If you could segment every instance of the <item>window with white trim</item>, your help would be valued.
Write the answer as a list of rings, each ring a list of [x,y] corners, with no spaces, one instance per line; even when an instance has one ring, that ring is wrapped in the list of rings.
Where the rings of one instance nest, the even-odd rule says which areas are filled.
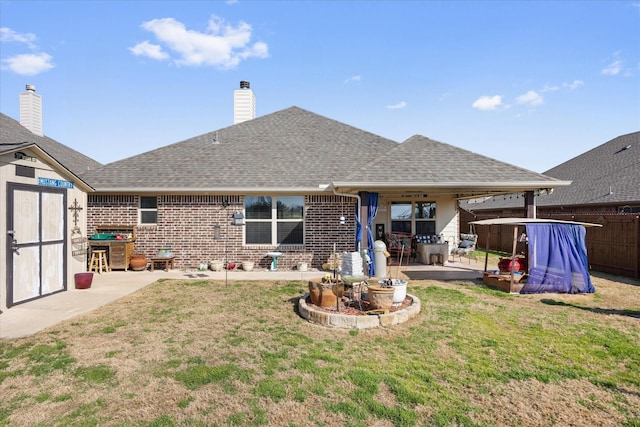
[[[304,241],[304,221],[303,217],[304,207],[304,196],[245,196],[245,244],[284,245],[302,245]]]
[[[427,201],[418,201],[414,202],[392,202],[391,207],[391,231],[410,233],[418,235],[432,235],[436,234],[436,203]]]
[[[158,213],[157,206],[157,196],[140,196],[139,215],[139,224],[157,224]]]

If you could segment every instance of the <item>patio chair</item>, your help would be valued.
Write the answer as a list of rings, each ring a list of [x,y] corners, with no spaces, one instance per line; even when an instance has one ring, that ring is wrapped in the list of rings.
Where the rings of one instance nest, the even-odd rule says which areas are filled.
[[[460,242],[457,247],[452,249],[451,253],[453,256],[453,260],[454,262],[457,255],[460,261],[462,263],[462,256],[467,257],[469,261],[469,265],[472,257],[476,260],[475,252],[478,236],[475,234],[460,234]]]
[[[408,264],[411,257],[415,258],[417,254],[415,247],[413,235],[411,233],[401,232],[389,232],[386,236],[387,251],[390,253],[391,257],[396,259],[399,263],[402,255],[402,260]]]

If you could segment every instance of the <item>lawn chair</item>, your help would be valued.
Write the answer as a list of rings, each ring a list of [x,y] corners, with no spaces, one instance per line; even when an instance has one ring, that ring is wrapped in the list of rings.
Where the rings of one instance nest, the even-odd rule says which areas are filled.
[[[462,256],[467,257],[469,261],[469,265],[472,257],[476,260],[475,252],[477,243],[478,235],[474,234],[461,234],[460,236],[461,240],[457,248],[453,248],[451,252],[453,256],[453,260],[454,262],[457,255],[460,261],[462,263]]]

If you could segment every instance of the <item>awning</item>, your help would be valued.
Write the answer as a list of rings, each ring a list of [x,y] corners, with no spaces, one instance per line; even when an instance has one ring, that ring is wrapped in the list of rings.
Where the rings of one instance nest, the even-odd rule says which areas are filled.
[[[470,224],[481,225],[525,225],[528,223],[557,223],[570,224],[581,225],[587,227],[602,227],[602,224],[580,222],[561,220],[550,219],[534,218],[497,218],[493,219],[490,219],[474,221],[471,221]]]

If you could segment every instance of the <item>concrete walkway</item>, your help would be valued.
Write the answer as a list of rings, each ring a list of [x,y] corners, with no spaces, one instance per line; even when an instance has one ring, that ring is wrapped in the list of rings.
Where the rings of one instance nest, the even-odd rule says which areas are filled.
[[[267,270],[218,272],[208,271],[183,271],[175,269],[167,272],[162,270],[148,271],[112,271],[107,273],[95,274],[90,288],[81,290],[75,289],[73,283],[68,285],[68,290],[33,301],[17,305],[3,311],[0,315],[0,339],[17,338],[32,335],[62,321],[92,310],[130,294],[160,279],[182,279],[232,281],[270,280],[281,281],[306,281],[324,276],[324,271],[312,270],[305,272],[286,270],[272,272]],[[483,264],[474,261],[470,264],[453,262],[443,266],[412,265],[402,267],[398,270],[394,267],[390,267],[391,276],[412,280],[428,279],[439,280],[473,280],[482,277]]]

